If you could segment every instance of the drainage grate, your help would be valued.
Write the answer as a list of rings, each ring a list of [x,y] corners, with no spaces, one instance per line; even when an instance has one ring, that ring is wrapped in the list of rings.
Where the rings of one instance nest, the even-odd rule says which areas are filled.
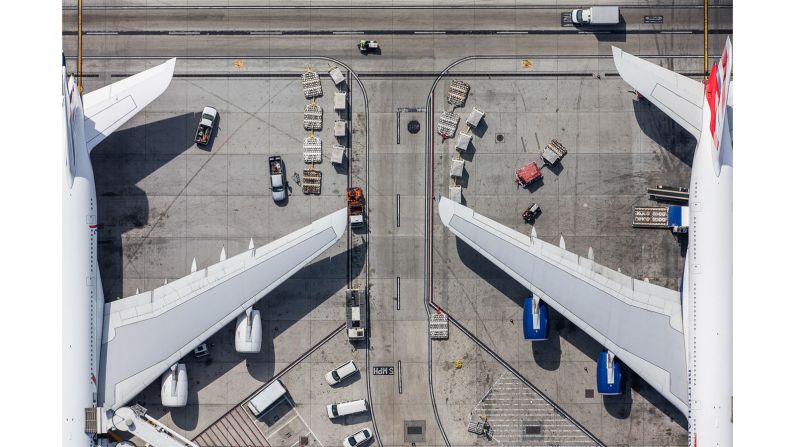
[[[503,143],[505,139],[505,138],[504,134],[500,133],[497,133],[495,139],[496,142],[499,143]]]
[[[409,421],[404,421],[404,442],[408,443],[421,442],[425,442],[425,432],[426,424],[424,420],[411,420]]]
[[[420,128],[420,123],[416,120],[412,120],[407,124],[407,129],[410,133],[415,134],[419,132],[421,127]]]

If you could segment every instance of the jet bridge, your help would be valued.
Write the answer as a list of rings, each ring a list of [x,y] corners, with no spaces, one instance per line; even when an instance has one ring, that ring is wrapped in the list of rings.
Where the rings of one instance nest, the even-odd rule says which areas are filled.
[[[138,404],[133,406],[120,408],[114,412],[113,410],[97,409],[98,416],[107,416],[97,418],[98,426],[97,433],[106,433],[111,430],[128,432],[150,445],[160,447],[198,447],[197,445],[177,433],[155,419],[146,414],[146,409]]]

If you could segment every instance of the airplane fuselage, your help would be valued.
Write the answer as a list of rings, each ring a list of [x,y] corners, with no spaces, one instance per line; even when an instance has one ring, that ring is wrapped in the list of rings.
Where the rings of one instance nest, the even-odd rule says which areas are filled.
[[[690,188],[690,223],[684,297],[686,339],[688,344],[689,410],[689,441],[691,446],[732,446],[732,219],[732,183],[733,179],[732,144],[728,123],[722,128],[719,151],[710,132],[710,105],[704,100],[704,127],[693,158]],[[719,169],[716,173],[716,161]]]
[[[63,399],[62,403],[63,433],[62,445],[80,447],[94,445],[92,437],[86,434],[85,410],[96,406],[99,357],[98,345],[102,322],[104,299],[100,281],[97,259],[97,206],[93,172],[83,133],[83,113],[80,98],[73,80],[66,81],[64,74],[64,112],[65,116],[64,133],[64,175],[62,201],[63,223],[62,234],[63,238],[62,281],[63,292],[62,305],[62,352],[63,374],[62,379]]]

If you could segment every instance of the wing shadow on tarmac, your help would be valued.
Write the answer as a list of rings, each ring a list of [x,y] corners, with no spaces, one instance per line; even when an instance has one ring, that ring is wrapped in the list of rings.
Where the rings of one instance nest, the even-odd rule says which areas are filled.
[[[175,189],[171,195],[176,196],[180,186],[165,175],[155,173],[193,146],[193,129],[198,121],[200,113],[188,113],[143,125],[117,131],[112,134],[92,151],[91,157],[95,178],[99,214],[98,253],[100,273],[106,301],[125,296],[123,286],[123,273],[125,261],[130,263],[143,262],[145,255],[144,242],[128,247],[130,259],[126,260],[122,247],[122,236],[135,229],[142,229],[145,235],[148,231],[147,227],[157,223],[149,221],[149,200],[144,192],[136,184],[154,174],[154,181],[162,182],[170,189]],[[142,291],[145,285],[140,281]]]
[[[308,348],[316,343],[325,333],[303,343],[292,338],[300,327],[288,332],[294,324],[305,324],[304,317],[335,296],[342,302],[341,294],[347,286],[347,251],[332,256],[322,257],[298,272],[255,304],[254,308],[261,312],[263,329],[261,352],[254,354],[241,354],[236,352],[234,346],[235,321],[229,324],[207,340],[210,353],[208,357],[196,359],[189,355],[182,359],[187,365],[189,382],[187,407],[178,408],[165,408],[160,405],[160,380],[153,382],[130,403],[139,403],[147,408],[149,415],[158,419],[170,412],[174,426],[187,431],[195,430],[199,424],[199,403],[212,406],[217,403],[226,410],[236,405],[256,389],[242,389],[234,374],[228,377],[227,393],[220,395],[205,395],[200,399],[199,394],[205,387],[219,379],[235,368],[246,374],[239,365],[244,364],[248,374],[261,384],[268,382],[275,374],[286,366],[283,362],[295,360]],[[274,340],[280,338],[280,350],[290,352],[287,359],[279,359],[278,369],[276,364]],[[222,414],[215,411],[201,419],[206,423],[212,423]],[[358,275],[360,268],[354,262],[352,276]],[[329,327],[329,332],[341,322],[337,319]],[[307,325],[305,333],[310,334]],[[237,253],[228,253],[231,257]],[[294,393],[305,390],[293,390]]]
[[[560,367],[561,347],[560,339],[561,337],[595,362],[598,354],[604,349],[599,343],[551,308],[549,309],[551,324],[549,339],[543,342],[533,342],[533,353],[536,363],[545,370],[554,371]],[[641,378],[632,373],[626,383],[626,391],[620,396],[604,396],[603,403],[606,411],[616,419],[625,419],[631,416],[633,402],[631,390],[636,392],[676,423],[687,430],[687,418]],[[530,291],[493,264],[466,243],[456,237],[456,246],[458,254],[463,264],[501,293],[511,299],[521,308],[524,303],[524,299]],[[586,372],[592,376],[595,389],[596,370]],[[522,330],[518,326],[516,330]]]
[[[132,260],[126,260],[122,248],[122,237],[136,229],[142,230],[141,240],[158,217],[149,215],[150,199],[137,184],[143,180],[161,182],[171,196],[184,196],[184,177],[175,178],[167,169],[157,172],[194,146],[193,138],[200,113],[189,113],[115,132],[93,150],[91,155],[96,184],[100,226],[98,237],[100,273],[106,301],[125,296],[124,281],[128,281],[144,290],[150,285],[141,280],[125,278],[124,269],[125,262],[142,265],[147,262],[142,240],[138,246],[128,243],[126,250],[136,252]],[[274,337],[291,337],[293,332],[284,333],[308,314],[347,287],[347,251],[333,256],[320,256],[254,305],[262,314],[263,341],[260,353],[248,355],[237,353],[234,347],[234,321],[206,340],[211,354],[198,360],[191,355],[182,358],[188,369],[188,406],[170,409],[160,406],[160,380],[155,381],[129,403],[143,404],[151,417],[159,418],[170,412],[176,426],[185,430],[194,430],[199,424],[199,392],[238,365],[245,364],[247,373],[260,382],[267,382],[275,373]],[[312,339],[303,345],[297,342],[284,349],[295,349],[297,353],[281,354],[291,361],[318,340]],[[232,391],[236,381],[230,380],[228,394],[242,399],[254,390]],[[202,402],[225,403],[234,397],[218,396],[202,396]],[[355,277],[363,269],[364,261],[351,263],[351,275]],[[330,321],[328,332],[337,327],[340,321]],[[238,255],[227,245],[227,256]],[[355,247],[366,252],[367,244]],[[255,241],[259,246],[268,241]],[[221,127],[218,120],[215,133]],[[156,270],[158,266],[147,266]],[[206,148],[198,147],[203,153]]]
[[[697,141],[692,135],[646,99],[633,100],[633,107],[636,120],[642,132],[658,145],[676,157],[691,168]]]

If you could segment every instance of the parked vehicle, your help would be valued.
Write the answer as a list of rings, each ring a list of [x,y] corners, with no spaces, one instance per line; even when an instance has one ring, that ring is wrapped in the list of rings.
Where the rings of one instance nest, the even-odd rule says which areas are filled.
[[[619,23],[619,6],[594,6],[590,8],[576,9],[572,10],[572,22],[577,25],[587,24],[594,25],[614,25]]]
[[[368,427],[344,439],[342,443],[344,447],[357,447],[361,446],[372,438],[372,432]]]
[[[357,368],[353,361],[348,362],[339,366],[333,370],[328,372],[325,376],[326,381],[330,385],[334,385],[339,383],[346,378],[350,376],[356,372]]]
[[[366,400],[360,398],[360,400],[338,403],[331,404],[327,406],[327,413],[329,418],[332,419],[343,416],[360,413],[367,411],[368,409]]]
[[[269,159],[269,166],[272,196],[274,201],[278,202],[286,199],[287,196],[286,191],[286,180],[284,172],[284,168],[282,160],[280,156],[271,156]]]
[[[217,116],[217,111],[214,107],[206,106],[203,110],[194,140],[198,145],[207,145],[213,131],[214,123]]]
[[[254,416],[258,416],[276,403],[285,396],[287,392],[282,383],[277,379],[260,392],[248,402],[248,407]]]

